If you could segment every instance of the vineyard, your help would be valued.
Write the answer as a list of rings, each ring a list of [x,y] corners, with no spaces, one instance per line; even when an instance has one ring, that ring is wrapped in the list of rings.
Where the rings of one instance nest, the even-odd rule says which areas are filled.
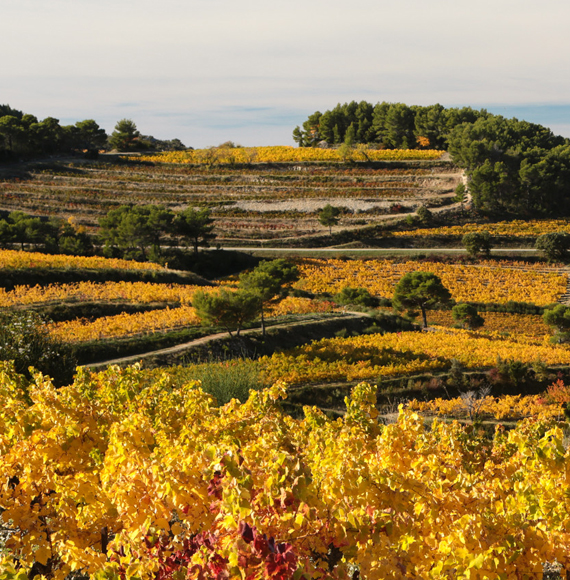
[[[94,341],[114,337],[123,337],[145,333],[150,333],[162,330],[171,330],[200,324],[200,320],[192,307],[184,306],[177,308],[168,308],[146,312],[131,314],[125,313],[113,316],[98,318],[92,321],[81,319],[50,324],[50,334],[55,338],[69,343]]]
[[[189,205],[210,208],[218,240],[225,244],[253,240],[293,239],[299,236],[321,236],[324,232],[316,216],[327,203],[343,208],[342,225],[351,228],[372,225],[399,212],[411,212],[421,205],[447,206],[453,203],[454,189],[460,179],[460,170],[439,159],[441,152],[417,151],[379,151],[370,153],[387,162],[381,168],[371,168],[366,164],[314,165],[308,164],[294,165],[296,155],[335,155],[335,151],[289,149],[290,163],[277,162],[280,155],[260,154],[260,160],[242,166],[228,163],[209,165],[187,161],[201,152],[163,154],[149,159],[142,158],[135,164],[127,162],[115,165],[107,163],[72,164],[53,167],[36,167],[19,175],[0,176],[0,210],[25,212],[35,215],[73,219],[76,224],[95,232],[99,218],[122,204],[160,204],[172,210],[179,210]],[[416,166],[409,159],[418,159]]]
[[[26,252],[11,250],[0,250],[0,269],[4,270],[35,269],[87,269],[151,271],[158,271],[162,270],[161,266],[157,264],[148,262],[144,263],[132,261],[133,260],[111,259],[96,256],[90,257],[58,255],[50,255],[37,252]]]
[[[551,333],[551,329],[546,325],[540,315],[494,312],[484,312],[484,330],[498,333],[515,335],[521,334],[539,339],[543,338]],[[456,324],[449,310],[435,310],[430,313],[430,324],[451,327]]]
[[[163,153],[155,156],[142,157],[143,161],[158,161],[162,163],[189,164],[240,164],[263,163],[296,163],[319,162],[345,162],[349,156],[352,161],[399,161],[422,160],[437,160],[441,158],[443,152],[435,150],[420,150],[414,149],[400,150],[357,148],[348,154],[341,150],[333,148],[296,148],[288,146],[275,146],[271,147],[247,147],[215,148]]]
[[[53,284],[46,286],[39,286],[32,287],[20,286],[11,291],[0,290],[0,307],[22,306],[52,302],[112,300],[141,303],[163,302],[174,303],[189,303],[198,286],[194,286],[175,284],[159,284],[147,282],[106,282],[106,283],[80,282],[72,284]]]
[[[500,428],[491,440],[467,427],[435,421],[427,428],[415,412],[401,408],[397,422],[384,427],[377,419],[374,388],[363,383],[354,389],[344,418],[332,421],[317,409],[306,407],[304,419],[293,419],[283,414],[278,403],[287,395],[282,384],[251,396],[244,405],[234,401],[221,408],[193,382],[172,390],[168,372],[154,378],[135,368],[122,371],[114,367],[99,375],[80,371],[73,385],[57,390],[42,376],[24,389],[8,366],[1,373],[0,437],[3,522],[12,522],[2,562],[3,576],[23,578],[38,572],[62,580],[72,573],[131,579],[192,577],[305,578],[347,578],[357,569],[363,578],[469,578],[473,579],[542,578],[544,563],[570,566],[567,495],[567,466],[569,459],[559,421],[554,417],[526,420],[508,432]]]
[[[444,332],[424,333],[419,332],[378,334],[348,338],[324,339],[296,349],[261,359],[257,362],[269,378],[270,382],[280,379],[291,384],[320,383],[337,381],[378,380],[385,376],[410,374],[441,369],[450,369],[453,358],[467,368],[493,367],[498,358],[529,363],[539,361],[549,366],[570,364],[570,351],[567,347],[549,344],[547,340],[521,335],[514,337],[505,337],[498,333],[473,333],[468,331],[448,329]]]
[[[527,221],[519,220],[505,221],[493,223],[481,223],[483,224],[470,223],[463,225],[426,228],[419,228],[412,231],[401,231],[392,233],[396,237],[410,236],[413,237],[441,236],[452,237],[460,237],[469,233],[488,231],[492,236],[511,237],[528,237],[535,238],[542,234],[560,232],[570,233],[570,224],[568,220],[557,219],[559,220],[531,220]]]
[[[391,297],[397,282],[405,273],[420,269],[438,275],[456,301],[469,301],[499,303],[514,301],[545,305],[555,302],[565,293],[567,284],[567,275],[558,273],[554,269],[550,272],[539,271],[523,263],[506,264],[488,263],[482,262],[477,265],[469,265],[422,262],[421,267],[415,262],[410,261],[398,262],[391,260],[347,260],[333,259],[329,260],[307,259],[300,262],[302,277],[298,284],[299,288],[316,293],[340,291],[344,286],[351,285],[365,288],[375,295],[382,297]]]
[[[189,284],[114,281],[100,282],[82,282],[27,286],[17,286],[11,290],[0,289],[0,307],[11,309],[30,307],[43,308],[56,304],[131,304],[151,308],[153,312],[126,313],[89,320],[83,319],[62,321],[51,325],[53,335],[72,342],[84,341],[172,329],[198,324],[191,307],[193,295],[199,289],[212,293],[217,292],[216,285],[206,287]],[[554,304],[564,294],[568,282],[567,275],[539,270],[524,263],[485,263],[470,265],[423,262],[420,269],[439,275],[455,300],[481,303],[504,304],[510,301],[540,305]],[[409,261],[380,260],[298,259],[296,263],[300,273],[300,280],[295,284],[296,290],[311,293],[315,298],[287,297],[271,308],[272,316],[331,312],[339,308],[329,297],[349,285],[362,287],[378,298],[389,298],[393,294],[396,283],[407,272],[411,272],[418,268],[417,263]],[[537,316],[487,312],[485,330],[506,332],[543,337],[549,334],[548,329]],[[55,269],[63,262],[64,256],[43,256],[25,252],[5,251],[2,255],[7,271],[19,267],[30,268],[36,265]],[[87,263],[90,268],[119,269],[137,268],[148,264],[100,258],[75,258],[67,261],[66,269],[84,268]],[[453,323],[449,311],[435,311],[430,315],[431,323],[449,326]],[[228,279],[222,285],[230,290],[235,283]]]
[[[374,257],[342,251],[315,254],[317,246],[365,244],[354,232],[365,231],[380,246],[406,238],[459,240],[465,233],[488,231],[496,238],[530,240],[544,233],[569,232],[566,220],[491,222],[480,215],[467,215],[456,191],[465,176],[437,151],[262,147],[217,149],[39,163],[0,172],[0,210],[67,219],[66,224],[94,236],[93,253],[130,257],[117,246],[103,249],[99,219],[120,206],[161,205],[175,212],[206,207],[213,222],[212,251],[176,242],[179,213],[171,215],[173,230],[132,259],[36,252],[39,243],[6,240],[0,254],[0,350],[9,361],[0,361],[0,580],[178,580],[182,579],[301,580],[324,578],[348,580],[506,580],[561,578],[570,566],[570,531],[568,424],[570,413],[570,309],[549,320],[570,298],[569,268],[540,258],[425,255]],[[397,301],[401,281],[416,272],[449,293],[424,303]],[[288,248],[273,263],[239,247],[265,244],[266,249]],[[75,364],[70,375],[48,376],[44,361]],[[318,215],[327,203],[339,209],[338,222],[325,226]],[[458,316],[457,306],[472,308],[481,320]]]

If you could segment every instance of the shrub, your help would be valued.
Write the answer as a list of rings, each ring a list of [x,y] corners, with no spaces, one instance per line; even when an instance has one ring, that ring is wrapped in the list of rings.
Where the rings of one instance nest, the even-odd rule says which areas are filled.
[[[462,244],[470,256],[477,257],[482,256],[489,257],[492,246],[490,233],[486,231],[484,232],[473,232],[465,234],[462,238]]]
[[[566,385],[562,379],[558,379],[557,381],[549,386],[546,393],[546,400],[550,403],[565,404],[570,403],[570,385]]]
[[[372,307],[377,305],[377,300],[371,295],[369,291],[364,288],[355,288],[347,286],[342,289],[339,293],[335,295],[333,299],[337,304],[346,305],[355,305],[367,307]]]
[[[484,325],[484,319],[478,313],[476,308],[470,304],[461,303],[455,305],[452,309],[452,316],[454,320],[464,328],[473,330]]]
[[[433,217],[432,213],[427,207],[422,205],[417,209],[416,213],[417,217],[422,224],[427,224],[431,222]]]
[[[13,360],[16,372],[30,377],[29,367],[31,367],[51,377],[56,386],[61,386],[72,382],[76,365],[76,360],[71,347],[52,339],[49,333],[46,319],[36,312],[30,310],[13,312],[7,311],[0,313],[0,360]]]
[[[496,367],[490,370],[488,374],[491,381],[496,384],[509,385],[517,385],[525,382],[528,378],[531,367],[530,365],[517,360],[509,359],[505,360],[498,356]]]
[[[417,217],[412,215],[408,215],[405,219],[405,222],[407,226],[411,227],[415,226],[417,221]]]
[[[463,366],[458,359],[453,358],[451,364],[447,378],[447,384],[456,388],[461,388],[465,383],[465,370]]]
[[[389,212],[393,214],[401,213],[407,211],[407,208],[400,203],[395,202],[391,204],[389,208]]]
[[[462,182],[460,182],[456,187],[454,191],[455,191],[455,196],[454,200],[457,202],[463,202],[466,190],[466,185]]]
[[[553,232],[538,236],[535,243],[535,248],[543,253],[549,262],[560,261],[565,261],[570,247],[570,235],[565,232]]]
[[[546,309],[543,315],[544,323],[550,326],[556,331],[552,339],[555,342],[561,343],[566,342],[570,339],[570,307],[560,304],[558,304],[552,308]]]

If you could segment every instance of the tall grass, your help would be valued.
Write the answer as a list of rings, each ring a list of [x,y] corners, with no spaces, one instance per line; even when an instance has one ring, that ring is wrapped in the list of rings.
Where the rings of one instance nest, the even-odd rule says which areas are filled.
[[[260,390],[269,385],[263,378],[257,364],[249,359],[234,359],[229,361],[193,364],[183,367],[178,375],[179,380],[200,380],[204,391],[215,397],[219,405],[223,405],[234,398],[244,403],[249,396],[250,390]]]

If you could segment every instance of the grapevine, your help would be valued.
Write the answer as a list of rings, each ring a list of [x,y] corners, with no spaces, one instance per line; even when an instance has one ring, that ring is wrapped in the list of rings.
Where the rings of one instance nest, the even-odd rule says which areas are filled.
[[[31,384],[26,384],[4,363],[0,375],[0,506],[3,520],[12,526],[0,567],[5,577],[23,579],[36,572],[61,580],[73,572],[104,578],[151,579],[245,577],[252,579],[321,578],[344,579],[357,568],[362,579],[448,578],[495,579],[542,578],[542,562],[558,562],[565,568],[570,565],[570,518],[567,506],[567,467],[570,456],[563,444],[563,432],[552,420],[526,419],[510,432],[499,429],[492,441],[457,423],[434,422],[428,428],[414,410],[401,408],[396,424],[383,425],[377,420],[375,388],[363,383],[353,389],[344,418],[332,420],[315,408],[306,408],[302,419],[293,419],[280,412],[279,401],[286,395],[283,384],[252,394],[243,405],[234,400],[221,408],[193,382],[174,389],[168,373],[152,374],[133,367],[122,370],[115,366],[102,373],[79,372],[73,385],[56,390],[48,379],[38,375]]]

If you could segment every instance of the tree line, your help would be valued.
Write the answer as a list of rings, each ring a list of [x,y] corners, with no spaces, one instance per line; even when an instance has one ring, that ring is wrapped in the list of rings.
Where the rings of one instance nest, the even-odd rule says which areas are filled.
[[[488,213],[527,216],[567,215],[570,211],[570,140],[553,134],[551,130],[541,125],[489,113],[485,109],[477,110],[470,108],[446,108],[438,104],[426,107],[384,102],[373,105],[364,101],[358,103],[354,101],[336,107],[323,113],[317,111],[293,131],[293,138],[300,146],[309,147],[321,144],[346,145],[366,144],[373,147],[394,148],[430,148],[447,150],[454,162],[465,169],[469,178],[469,191],[472,195],[475,208]]]
[[[334,109],[323,112],[317,111],[309,116],[302,126],[297,126],[293,132],[293,138],[299,146],[308,147],[316,146],[323,141],[330,145],[349,144],[374,144],[385,148],[398,149],[430,148],[435,149],[447,149],[449,135],[455,126],[465,123],[470,123],[490,115],[486,110],[475,110],[469,107],[459,108],[446,108],[438,104],[430,106],[411,106],[401,103],[390,103],[384,102],[373,105],[365,101],[353,102],[342,104],[338,103]]]
[[[544,257],[549,262],[567,262],[570,254],[570,235],[566,232],[551,232],[537,236],[534,246]],[[461,241],[468,254],[472,257],[477,258],[487,258],[490,256],[492,247],[492,237],[488,231],[481,232],[473,232],[463,235]]]
[[[72,218],[67,221],[57,218],[47,218],[30,215],[20,211],[13,211],[0,217],[0,246],[4,248],[18,246],[23,250],[30,247],[50,253],[59,253],[71,255],[89,255],[94,253],[93,240],[84,227],[78,226]]]
[[[160,140],[153,137],[142,135],[132,120],[124,119],[118,121],[112,134],[108,135],[94,119],[79,121],[72,125],[61,125],[58,119],[49,116],[40,122],[36,116],[24,113],[7,105],[0,105],[0,161],[70,153],[79,151],[94,154],[102,149],[125,151],[148,150],[181,150],[186,148],[179,139],[167,140]]]
[[[56,218],[46,218],[29,215],[19,211],[9,213],[0,218],[0,246],[5,247],[19,246],[22,250],[27,247],[52,253],[60,253],[72,255],[92,255],[100,248],[103,254],[109,257],[121,257],[140,260],[162,261],[164,251],[163,246],[177,246],[190,247],[195,254],[201,246],[208,247],[208,242],[215,237],[213,232],[214,224],[208,208],[197,209],[190,207],[178,213],[159,205],[123,205],[111,210],[99,220],[99,229],[97,234],[91,234],[82,226],[78,226],[72,218],[67,221]]]
[[[190,247],[196,254],[200,246],[206,246],[215,236],[213,232],[214,221],[208,208],[197,209],[189,207],[182,211],[175,212],[160,205],[123,205],[110,211],[99,220],[99,235],[103,244],[103,253],[110,257],[120,257],[155,261],[160,262],[163,254],[163,246],[181,246]]]
[[[448,150],[454,162],[465,169],[469,178],[468,186],[476,208],[488,213],[502,213],[529,216],[567,215],[570,211],[570,140],[555,135],[547,128],[540,125],[499,116],[491,116],[456,126],[449,137]]]

